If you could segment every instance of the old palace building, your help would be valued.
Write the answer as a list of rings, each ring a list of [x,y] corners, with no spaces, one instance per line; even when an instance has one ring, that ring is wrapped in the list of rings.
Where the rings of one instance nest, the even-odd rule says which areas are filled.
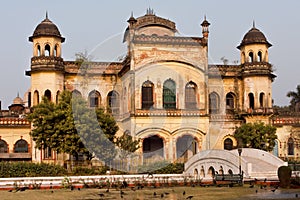
[[[31,67],[25,74],[30,77],[31,85],[29,92],[24,95],[25,104],[19,96],[8,110],[2,110],[0,121],[0,160],[25,160],[55,162],[61,159],[53,149],[45,148],[41,150],[35,149],[34,144],[29,135],[30,127],[23,114],[31,107],[38,104],[44,95],[56,103],[59,95],[63,90],[68,90],[87,99],[90,107],[109,107],[120,128],[119,135],[125,132],[137,138],[141,138],[141,147],[138,151],[140,162],[157,161],[165,159],[171,161],[184,162],[198,152],[210,149],[225,149],[230,150],[237,147],[237,142],[233,136],[234,129],[244,123],[261,121],[267,124],[273,124],[278,127],[277,132],[278,138],[273,153],[280,158],[298,158],[299,132],[294,118],[288,119],[274,115],[272,100],[272,83],[276,77],[273,72],[272,65],[269,61],[268,49],[272,46],[263,33],[253,25],[243,37],[237,48],[240,52],[240,63],[235,65],[227,64],[217,65],[208,63],[209,28],[210,24],[205,17],[198,29],[200,34],[202,26],[202,35],[191,37],[178,36],[176,26],[173,21],[159,17],[149,8],[145,15],[137,18],[132,16],[127,20],[128,26],[124,33],[124,42],[127,46],[126,56],[122,61],[106,62],[91,62],[88,71],[89,77],[88,81],[81,74],[81,65],[77,62],[64,60],[62,55],[65,39],[61,34],[58,28],[47,16],[34,30],[29,39],[32,45]]]

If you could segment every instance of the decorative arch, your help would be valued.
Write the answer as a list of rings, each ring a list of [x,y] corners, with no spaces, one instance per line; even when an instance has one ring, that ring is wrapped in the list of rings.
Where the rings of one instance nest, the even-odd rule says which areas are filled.
[[[209,94],[209,113],[212,114],[216,114],[220,112],[220,99],[219,95],[215,92],[213,92]]]
[[[33,96],[33,104],[34,106],[39,104],[39,92],[36,90],[35,89]]]
[[[163,107],[166,109],[176,109],[176,82],[171,79],[169,79],[165,81],[163,85]]]
[[[263,56],[262,51],[258,51],[257,56],[257,61],[259,62],[263,62]]]
[[[265,93],[261,92],[259,96],[259,103],[261,108],[265,107],[266,106],[265,103]]]
[[[233,113],[233,109],[234,110],[236,106],[235,103],[236,105],[235,101],[236,102],[235,98],[235,94],[231,92],[230,92],[226,94],[226,113]]]
[[[227,150],[232,150],[233,148],[233,140],[230,138],[226,138],[224,141],[224,149]]]
[[[17,141],[14,145],[14,153],[28,153],[29,150],[27,141],[23,139],[21,139]]]
[[[51,92],[48,88],[44,93],[44,95],[50,102],[51,100]]]
[[[143,159],[144,163],[148,163],[155,162],[162,160],[164,160],[165,156],[163,155],[165,154],[164,147],[164,139],[159,136],[155,134],[155,135],[150,136],[143,139],[142,141]]]
[[[226,135],[223,139],[222,141],[223,145],[223,149],[226,150],[231,150],[235,147],[237,146],[237,141],[234,137],[233,135]]]
[[[59,44],[55,44],[54,49],[54,53],[52,54],[56,57],[60,57],[60,48]]]
[[[254,95],[254,94],[250,92],[248,95],[249,107],[250,109],[254,109],[255,104]]]
[[[47,56],[51,56],[51,48],[49,44],[46,44],[44,50],[44,55]]]
[[[252,63],[253,61],[254,63],[254,55],[252,51],[251,50],[248,54],[248,62]]]
[[[6,141],[2,139],[0,139],[0,153],[8,153],[9,152],[8,145]]]
[[[196,109],[197,107],[197,85],[193,82],[191,81],[187,83],[185,87],[185,108],[188,109]]]
[[[101,103],[101,97],[100,93],[96,90],[94,90],[90,92],[88,97],[89,101],[89,107],[100,107]]]
[[[198,152],[199,152],[197,139],[189,134],[185,134],[180,137],[177,138],[176,143],[176,158],[181,160],[181,158],[183,162],[186,162],[187,160]]]
[[[34,56],[41,56],[42,55],[41,48],[40,44],[37,44],[35,48]]]
[[[72,96],[73,98],[76,97],[74,98],[78,97],[82,97],[82,96],[81,92],[76,89],[72,91]]]
[[[288,146],[288,155],[294,155],[294,140],[291,136],[288,140],[287,144]]]
[[[120,106],[119,95],[117,91],[113,90],[109,92],[107,96],[107,107],[111,110],[109,111],[113,114],[119,114],[120,112]]]
[[[142,109],[150,109],[154,104],[154,84],[150,81],[149,80],[145,81],[142,85]]]
[[[56,94],[56,104],[60,103],[59,102],[60,91],[58,90]]]
[[[210,177],[214,178],[215,174],[215,170],[213,166],[210,166],[208,170],[208,173],[207,173]]]

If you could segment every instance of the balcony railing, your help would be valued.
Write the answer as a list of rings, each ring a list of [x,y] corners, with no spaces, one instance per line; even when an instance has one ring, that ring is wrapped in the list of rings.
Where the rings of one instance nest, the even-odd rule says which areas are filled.
[[[185,116],[206,116],[207,114],[205,109],[186,110],[178,109],[170,110],[172,109],[154,109],[146,110],[142,109],[138,109],[135,111],[135,115],[138,116],[170,116],[174,117]]]

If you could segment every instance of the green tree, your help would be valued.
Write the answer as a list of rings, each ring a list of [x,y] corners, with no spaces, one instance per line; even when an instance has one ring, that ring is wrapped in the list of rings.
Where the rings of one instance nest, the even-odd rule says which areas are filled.
[[[134,140],[134,138],[130,135],[126,133],[123,133],[123,135],[119,137],[117,137],[115,142],[116,146],[120,148],[120,158],[123,159],[127,159],[129,155],[133,153],[140,148],[139,142],[140,144],[140,139]]]
[[[252,148],[260,149],[262,150],[269,151],[273,150],[273,148],[275,144],[275,139],[277,139],[276,131],[276,127],[270,125],[266,125],[262,122],[257,122],[255,123],[249,123],[243,124],[235,130],[234,135],[238,142],[239,147]]]
[[[290,91],[287,93],[287,97],[290,97],[291,98],[290,102],[290,106],[293,111],[298,112],[299,112],[300,95],[300,85],[297,85],[296,90],[297,91]]]
[[[115,135],[118,130],[118,126],[110,114],[105,113],[103,109],[97,109],[96,111],[87,107],[87,103],[81,96],[72,97],[72,93],[68,91],[65,91],[60,94],[58,105],[51,102],[46,98],[38,105],[33,107],[33,112],[27,116],[28,120],[32,122],[33,128],[30,133],[33,139],[36,143],[36,147],[40,149],[46,146],[60,153],[68,153],[77,156],[78,153],[84,153],[90,157],[93,155],[106,162],[111,159],[116,155],[116,151],[112,142]]]

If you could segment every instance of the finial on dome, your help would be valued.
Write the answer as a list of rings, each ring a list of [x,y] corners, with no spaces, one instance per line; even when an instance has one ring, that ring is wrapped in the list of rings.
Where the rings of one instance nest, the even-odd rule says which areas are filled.
[[[19,97],[19,91],[17,94],[17,97]]]
[[[255,20],[253,20],[253,28],[255,28]]]
[[[46,19],[48,19],[48,12],[46,10]]]
[[[150,5],[146,12],[146,15],[154,15],[154,9],[151,9]]]

